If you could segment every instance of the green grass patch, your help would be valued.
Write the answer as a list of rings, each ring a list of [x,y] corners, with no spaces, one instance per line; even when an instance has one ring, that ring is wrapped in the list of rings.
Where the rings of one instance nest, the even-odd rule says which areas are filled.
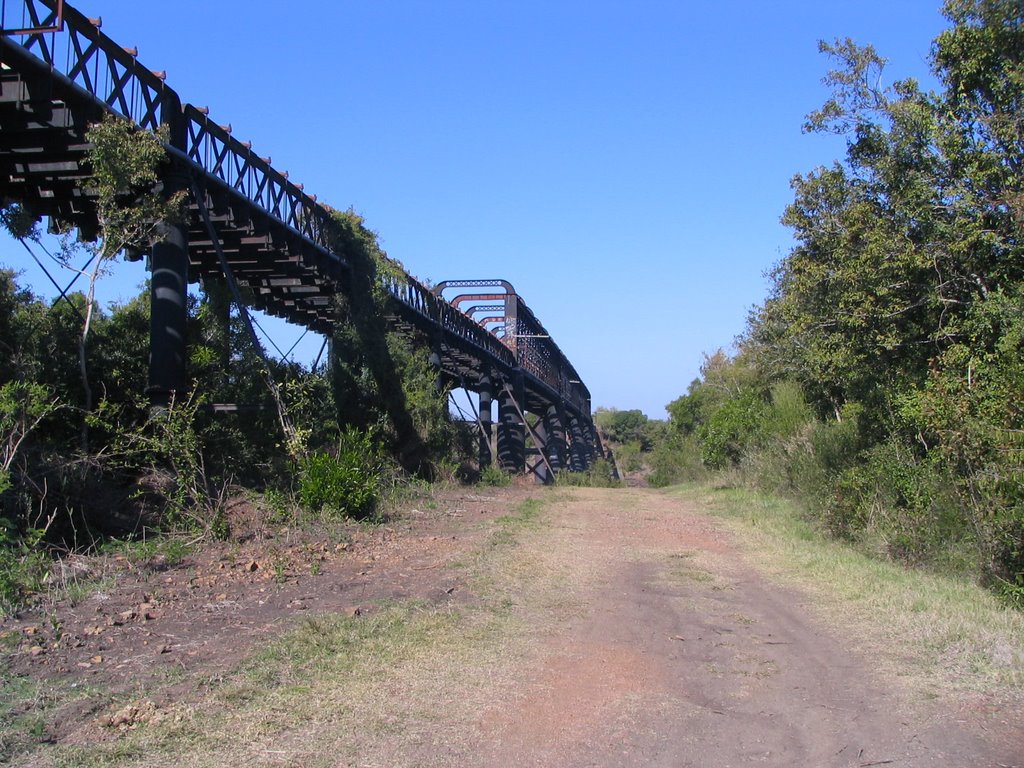
[[[535,498],[530,498],[519,503],[512,514],[504,515],[495,519],[496,527],[490,538],[490,547],[498,548],[515,546],[519,540],[519,536],[523,531],[536,529],[539,524],[540,514],[545,501]]]
[[[109,693],[84,684],[72,685],[65,682],[40,681],[11,673],[6,664],[0,664],[0,765],[21,765],[21,758],[31,754],[49,741],[52,725],[60,716],[61,708],[86,699],[93,699],[91,706],[97,708],[105,706],[112,700]]]
[[[510,515],[505,515],[497,518],[496,522],[500,525],[507,527],[517,527],[530,526],[536,523],[544,503],[541,499],[533,498],[522,501],[517,505],[514,513]]]
[[[358,615],[312,615],[250,657],[213,689],[210,697],[195,706],[178,706],[150,724],[142,724],[112,741],[86,746],[56,748],[52,754],[54,765],[114,766],[157,763],[198,766],[233,765],[247,755],[250,764],[265,764],[295,733],[317,733],[317,742],[305,746],[316,751],[303,765],[335,765],[340,758],[353,758],[361,741],[387,731],[389,689],[408,668],[426,657],[440,654],[453,637],[474,637],[474,631],[460,612],[411,601],[385,605]],[[301,755],[304,748],[292,743],[287,747]]]

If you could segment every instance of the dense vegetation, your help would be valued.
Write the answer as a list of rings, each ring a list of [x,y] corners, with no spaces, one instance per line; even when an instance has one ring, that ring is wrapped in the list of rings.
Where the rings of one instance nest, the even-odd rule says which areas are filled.
[[[390,481],[408,473],[426,477],[457,471],[463,439],[447,415],[447,398],[423,349],[387,330],[384,321],[387,298],[382,282],[399,269],[378,246],[376,237],[354,212],[334,211],[336,245],[352,263],[353,292],[336,300],[339,322],[330,362],[312,369],[266,357],[246,318],[222,282],[205,282],[189,306],[189,392],[179,392],[167,410],[152,410],[145,396],[149,334],[149,289],[127,303],[103,309],[95,301],[95,288],[114,258],[127,247],[144,250],[157,221],[186,215],[181,197],[162,199],[155,184],[165,155],[158,138],[112,118],[90,129],[92,180],[100,201],[100,239],[83,244],[75,231],[65,233],[56,252],[47,253],[36,219],[16,204],[1,210],[3,224],[38,256],[79,272],[86,289],[49,302],[31,293],[13,270],[0,268],[0,611],[17,605],[42,585],[53,553],[94,549],[107,537],[187,530],[190,535],[227,535],[224,500],[246,489],[265,492],[312,512],[366,517],[376,514]],[[211,408],[223,403],[239,405],[235,413]]]
[[[807,120],[806,131],[835,133],[847,139],[844,160],[793,178],[794,199],[782,219],[794,231],[796,246],[771,272],[772,288],[766,301],[752,312],[734,354],[714,353],[684,395],[670,404],[667,428],[651,452],[652,482],[662,484],[716,469],[732,471],[765,488],[798,496],[828,530],[891,558],[968,572],[1024,605],[1024,248],[1024,12],[1018,0],[948,0],[943,11],[952,25],[933,42],[931,67],[942,89],[926,93],[913,79],[884,84],[884,58],[847,40],[820,46],[837,63],[826,79],[835,95]]]

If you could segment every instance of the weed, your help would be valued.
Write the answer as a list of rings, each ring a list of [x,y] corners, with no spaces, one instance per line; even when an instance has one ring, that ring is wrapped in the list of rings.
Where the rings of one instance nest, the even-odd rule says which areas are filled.
[[[621,486],[621,482],[613,478],[613,466],[604,458],[596,460],[585,472],[560,472],[557,477],[557,483],[561,485],[572,486],[599,487],[605,488]]]
[[[299,499],[303,507],[311,512],[330,511],[338,516],[358,519],[367,519],[373,516],[382,491],[383,462],[377,449],[372,443],[369,434],[349,430],[342,434],[336,456],[325,453],[314,453],[303,460],[300,469]]]
[[[173,567],[179,565],[190,552],[188,544],[180,537],[173,536],[162,539],[159,546],[159,550],[163,557],[163,561],[167,567]]]
[[[493,487],[504,487],[510,485],[512,480],[511,475],[493,464],[489,464],[482,469],[479,480],[480,484]]]
[[[95,594],[111,587],[113,583],[113,578],[108,576],[100,576],[93,578],[89,578],[84,580],[74,579],[65,582],[61,587],[61,597],[73,606],[78,604]]]
[[[288,498],[281,490],[270,488],[262,492],[262,500],[268,512],[267,522],[272,525],[285,524],[289,523],[293,517],[293,511]]]
[[[230,525],[224,511],[223,506],[218,506],[215,511],[212,520],[210,521],[208,530],[213,539],[220,541],[225,541],[229,539],[231,534]]]
[[[48,616],[51,631],[56,642],[60,641],[63,635],[63,626],[56,613],[51,611]]]
[[[995,591],[998,596],[1009,605],[1024,612],[1024,582],[1019,576],[1016,584],[1001,578],[996,577],[996,587]]]
[[[273,563],[273,579],[275,583],[281,584],[287,582],[287,573],[285,565],[283,561],[279,560]]]

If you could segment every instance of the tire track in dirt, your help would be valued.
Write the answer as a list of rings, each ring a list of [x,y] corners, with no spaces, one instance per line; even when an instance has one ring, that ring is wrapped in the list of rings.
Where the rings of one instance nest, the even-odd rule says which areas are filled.
[[[750,764],[788,766],[1012,766],[1022,764],[1021,751],[969,731],[940,703],[914,702],[899,686],[876,675],[865,660],[854,657],[834,631],[819,625],[803,607],[800,593],[773,585],[744,562],[728,536],[714,521],[678,500],[650,491],[579,491],[548,509],[553,524],[543,532],[548,558],[587,564],[563,585],[580,609],[567,619],[537,629],[548,632],[516,689],[502,692],[494,706],[482,716],[466,750],[467,764],[490,766],[733,766]]]

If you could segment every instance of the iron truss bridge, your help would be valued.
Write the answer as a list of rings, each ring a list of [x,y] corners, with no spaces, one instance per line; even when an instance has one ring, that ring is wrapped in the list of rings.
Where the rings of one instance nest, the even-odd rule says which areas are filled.
[[[166,84],[164,73],[151,71],[139,62],[136,51],[118,45],[101,31],[101,19],[89,19],[60,0],[4,0],[0,49],[0,203],[16,202],[59,227],[75,226],[87,240],[98,235],[96,202],[88,182],[86,129],[110,112],[129,119],[142,130],[167,126],[169,161],[161,179],[166,194],[187,191],[190,211],[183,224],[164,223],[162,239],[149,247],[152,311],[149,391],[157,402],[184,387],[186,295],[189,281],[226,280],[237,300],[330,337],[335,319],[333,295],[352,289],[348,259],[330,246],[330,212],[298,184],[232,135],[231,127],[210,121],[207,109],[186,103]],[[387,283],[392,299],[390,325],[430,348],[441,375],[451,384],[478,393],[481,466],[496,460],[508,472],[530,471],[546,481],[562,470],[581,471],[603,453],[591,415],[590,394],[570,362],[509,282],[497,280],[446,281],[431,290],[405,273]],[[498,422],[492,425],[492,400],[498,400]]]

